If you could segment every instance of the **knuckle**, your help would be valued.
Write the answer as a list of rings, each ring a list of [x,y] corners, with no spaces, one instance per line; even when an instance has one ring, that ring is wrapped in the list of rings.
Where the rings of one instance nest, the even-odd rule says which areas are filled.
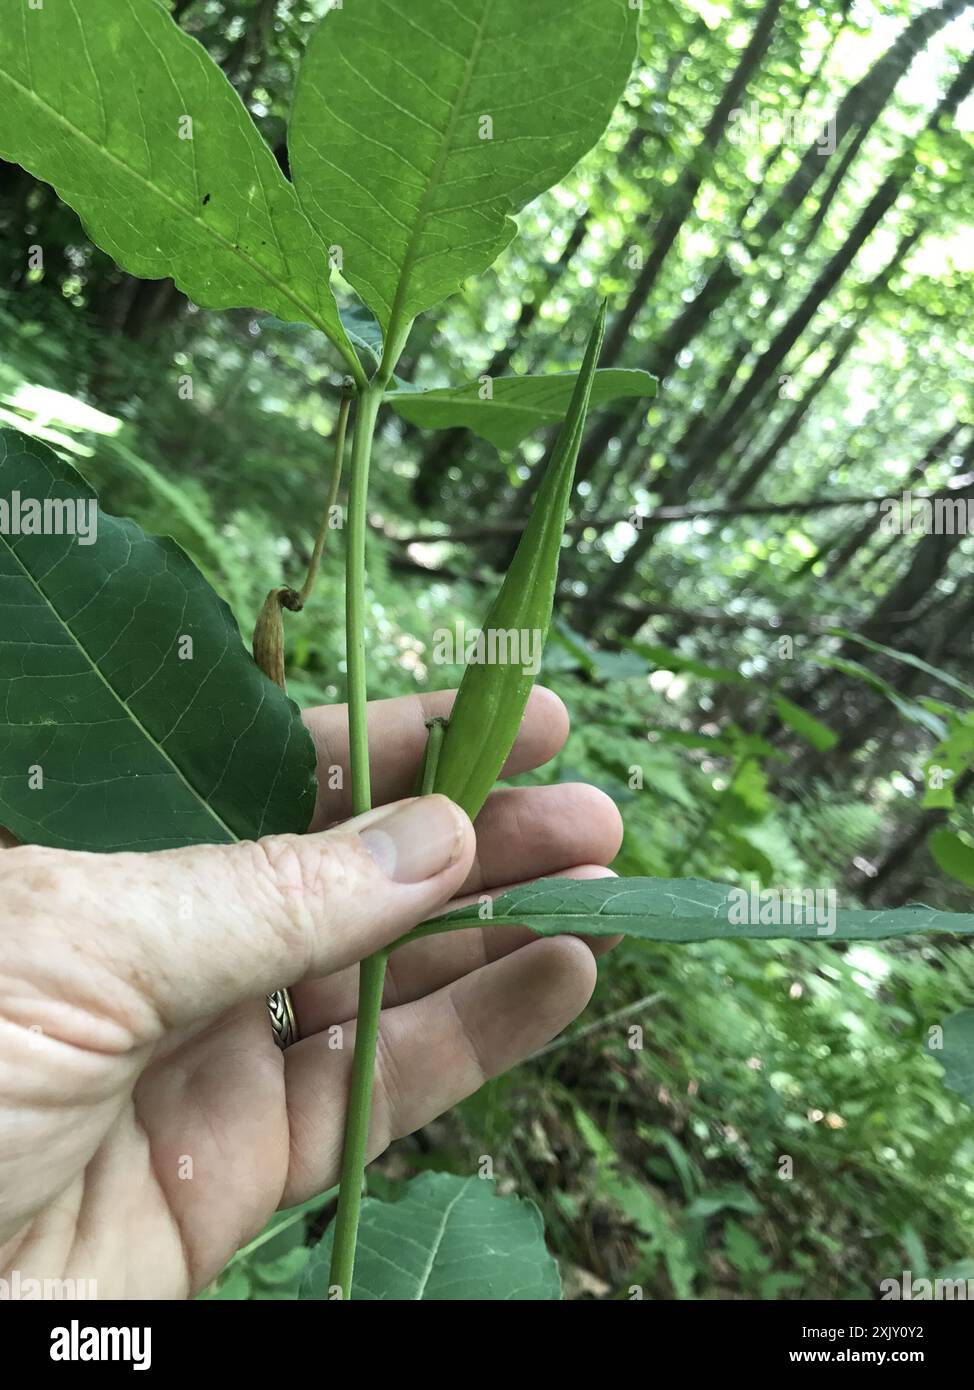
[[[489,1067],[481,1041],[469,1024],[463,1010],[451,993],[450,1003],[453,1020],[457,1031],[459,1042],[469,1060],[475,1082],[474,1090],[483,1085],[494,1075],[494,1071]]]
[[[409,1112],[404,1084],[394,1046],[381,1026],[377,1038],[375,1069],[373,1110],[370,1128],[370,1146],[377,1153],[384,1152],[390,1143],[406,1136],[416,1127]]]
[[[336,899],[340,901],[347,889],[347,870],[343,856],[328,842],[317,837],[285,835],[266,838],[248,845],[252,880],[256,880],[261,900],[269,904],[271,919],[292,947],[302,945],[310,958],[318,929],[327,917],[331,903]]]

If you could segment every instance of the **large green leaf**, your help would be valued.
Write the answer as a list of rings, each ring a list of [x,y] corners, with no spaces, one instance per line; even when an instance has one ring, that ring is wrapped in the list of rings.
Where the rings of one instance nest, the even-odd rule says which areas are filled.
[[[493,1183],[477,1176],[464,1178],[444,1173],[428,1173],[410,1182],[403,1198],[390,1204],[367,1198],[362,1203],[352,1300],[434,1300],[461,1301],[559,1300],[562,1291],[557,1265],[546,1248],[541,1214],[533,1203],[512,1196],[498,1197]],[[301,1289],[304,1299],[328,1299],[333,1227],[313,1252]]]
[[[512,215],[563,177],[600,136],[627,81],[635,54],[637,10],[622,0],[434,0],[351,0],[327,15],[311,38],[299,76],[289,138],[292,175],[302,203],[329,244],[343,247],[343,272],[394,339],[412,319],[458,289],[463,280],[489,266],[516,234]]]
[[[596,936],[626,935],[651,940],[684,943],[733,938],[848,941],[855,940],[875,941],[923,932],[974,934],[974,914],[957,914],[916,906],[888,910],[840,909],[835,912],[834,932],[824,916],[808,911],[806,921],[785,921],[780,910],[777,921],[761,921],[761,899],[752,911],[749,891],[693,879],[679,880],[636,878],[581,881],[555,878],[520,887],[495,898],[487,918],[479,901],[445,915],[416,929],[407,939],[498,922],[518,923],[545,937],[572,932]]]
[[[79,213],[91,238],[131,274],[148,278],[169,277],[198,304],[213,309],[256,306],[288,322],[309,322],[329,335],[358,368],[330,289],[328,249],[302,211],[293,190],[226,77],[197,42],[178,27],[157,0],[46,0],[42,8],[31,8],[22,0],[0,0],[0,157],[20,164],[51,186]]]
[[[149,850],[306,830],[313,809],[315,753],[295,705],[259,671],[243,644],[231,612],[174,542],[146,535],[133,522],[90,511],[96,496],[76,472],[45,446],[14,431],[0,431],[0,521],[8,514],[0,536],[0,822],[25,841],[90,851]],[[30,499],[59,506],[65,534],[15,534],[14,517],[27,522]],[[94,544],[77,531],[79,514],[85,530],[93,514],[97,519]]]
[[[485,385],[475,382],[454,389],[448,388],[419,391],[406,389],[391,393],[387,399],[398,414],[415,425],[433,430],[464,426],[502,450],[511,450],[532,431],[562,420],[569,409],[578,377],[578,373],[559,373],[545,376],[499,378]],[[592,385],[590,408],[618,399],[655,396],[657,380],[645,371],[608,369],[596,372]]]
[[[945,1073],[944,1080],[946,1085],[957,1092],[970,1105],[974,1108],[974,1009],[965,1009],[947,1019],[943,1028],[943,1044],[941,1049],[928,1048],[929,1054],[942,1063]]]
[[[946,828],[939,828],[930,834],[927,844],[931,854],[940,869],[945,873],[970,888],[974,888],[974,847]]]

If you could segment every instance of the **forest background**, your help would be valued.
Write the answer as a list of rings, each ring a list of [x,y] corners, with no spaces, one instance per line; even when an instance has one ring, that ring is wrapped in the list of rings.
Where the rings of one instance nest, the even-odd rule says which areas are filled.
[[[577,367],[596,302],[607,297],[611,314],[602,365],[648,368],[661,379],[658,400],[595,414],[583,447],[554,633],[541,675],[570,706],[574,733],[543,779],[591,781],[617,799],[627,825],[620,872],[794,888],[837,888],[843,905],[925,904],[969,911],[974,878],[974,539],[961,526],[930,528],[922,498],[974,519],[974,3],[871,0],[817,5],[800,0],[645,0],[641,60],[607,137],[565,182],[524,212],[521,236],[496,266],[419,325],[401,374],[420,387]],[[929,1031],[974,1000],[974,957],[968,944],[937,939],[864,947],[723,941],[694,947],[635,943],[606,959],[591,1010],[566,1038],[390,1153],[369,1176],[381,1196],[424,1167],[466,1172],[488,1153],[501,1184],[539,1201],[570,1297],[739,1298],[875,1297],[883,1277],[974,1276],[974,1114],[943,1083]],[[103,507],[178,538],[251,630],[268,587],[299,580],[312,547],[342,375],[317,334],[244,312],[212,315],[189,304],[170,282],[135,281],[89,244],[74,214],[21,170],[0,163],[0,418],[62,449],[99,490]],[[369,554],[372,696],[456,685],[461,671],[433,661],[436,632],[475,623],[527,517],[552,436],[543,426],[503,449],[465,430],[427,433],[393,417],[377,444]],[[280,160],[298,55],[328,0],[172,0],[173,16],[218,59]],[[342,533],[335,527],[316,598],[289,625],[289,692],[304,705],[344,700]],[[309,1248],[334,1210],[332,1194],[277,1223],[237,1258],[207,1297],[293,1298]]]

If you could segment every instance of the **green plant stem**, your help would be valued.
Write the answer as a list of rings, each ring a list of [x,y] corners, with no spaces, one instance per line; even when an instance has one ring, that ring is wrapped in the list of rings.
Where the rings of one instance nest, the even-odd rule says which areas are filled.
[[[389,953],[388,949],[367,959],[361,964],[355,1050],[347,1115],[340,1190],[329,1284],[332,1289],[341,1287],[343,1298],[350,1298],[365,1167],[373,1085],[375,1055],[385,974]],[[432,790],[447,720],[436,718],[428,722],[429,738],[417,785],[417,795],[429,795]]]
[[[353,814],[358,815],[372,809],[368,750],[365,609],[365,561],[368,485],[372,444],[383,393],[370,386],[359,398],[352,450],[348,510],[346,575],[346,642],[351,785]]]
[[[344,380],[337,423],[328,495],[304,583],[299,592],[287,586],[271,590],[259,615],[253,641],[254,659],[267,676],[286,693],[284,611],[297,613],[303,610],[313,591],[326,545],[332,511],[337,502],[343,467],[349,414],[356,387],[350,377]]]
[[[433,794],[435,787],[435,781],[441,752],[448,723],[447,718],[435,717],[426,722],[428,737],[426,748],[415,786],[415,795],[424,796]]]
[[[352,451],[347,536],[346,587],[346,622],[350,764],[353,812],[356,816],[372,809],[367,724],[367,684],[365,630],[365,561],[368,484],[372,445],[383,391],[372,384],[359,397]],[[330,1278],[331,1289],[340,1289],[342,1299],[350,1298],[365,1167],[372,1099],[375,1058],[387,958],[387,952],[380,952],[361,962],[355,1043]]]
[[[361,962],[360,971],[355,1047],[347,1113],[338,1205],[329,1281],[330,1289],[340,1289],[342,1299],[350,1299],[367,1153],[367,1142],[371,1114],[376,1048],[388,952],[382,951]]]
[[[305,581],[296,599],[301,609],[306,604],[314,588],[329,532],[331,514],[337,502],[343,467],[347,427],[354,387],[350,379],[346,379],[343,389],[335,435],[334,453],[328,494]]]

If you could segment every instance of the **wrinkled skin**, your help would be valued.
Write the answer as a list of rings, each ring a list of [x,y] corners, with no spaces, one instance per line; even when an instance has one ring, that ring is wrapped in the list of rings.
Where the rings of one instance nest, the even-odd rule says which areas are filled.
[[[472,830],[463,813],[441,798],[433,800],[455,829],[452,863],[421,883],[399,884],[387,879],[356,835],[362,824],[381,823],[383,810],[349,824],[345,792],[329,792],[323,779],[313,834],[245,845],[181,850],[152,855],[91,856],[6,843],[0,861],[0,1277],[96,1280],[99,1298],[183,1298],[204,1287],[277,1210],[300,1202],[336,1183],[353,1044],[358,961],[432,914],[471,896],[549,874],[601,875],[618,850],[621,831],[615,807],[594,788],[570,786],[496,790]],[[372,1157],[536,1050],[576,1017],[594,989],[595,952],[609,945],[567,937],[539,940],[523,929],[499,925],[421,940],[392,955],[384,999],[369,1147]],[[376,703],[370,710],[375,805],[407,798],[424,745],[426,717],[449,712],[452,694]],[[544,764],[564,743],[568,719],[556,696],[535,691],[507,775]],[[332,707],[307,714],[322,770],[348,763],[345,712]],[[283,1055],[274,1044],[263,995],[290,982],[302,1039]]]

